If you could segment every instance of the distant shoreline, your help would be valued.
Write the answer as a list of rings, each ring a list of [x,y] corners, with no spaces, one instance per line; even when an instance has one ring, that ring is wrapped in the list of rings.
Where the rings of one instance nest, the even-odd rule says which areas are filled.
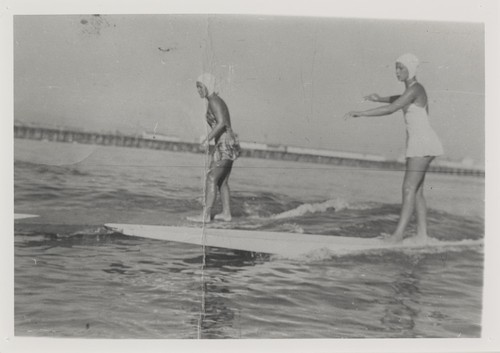
[[[169,139],[163,136],[157,138],[153,135],[130,135],[69,130],[61,128],[50,128],[18,125],[14,125],[14,138],[51,141],[59,142],[89,144],[165,150],[177,152],[202,153],[204,152],[198,143],[181,141],[176,138]],[[376,156],[330,151],[322,151],[303,148],[250,143],[242,142],[242,157],[303,162],[312,163],[389,170],[405,170],[404,162],[393,160],[386,160]],[[485,177],[485,171],[480,169],[455,166],[447,166],[434,163],[430,168],[429,172],[468,176]]]

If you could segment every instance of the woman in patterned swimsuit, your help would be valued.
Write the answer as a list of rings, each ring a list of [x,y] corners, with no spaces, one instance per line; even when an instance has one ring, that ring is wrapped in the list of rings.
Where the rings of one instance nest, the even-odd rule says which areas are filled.
[[[232,130],[229,111],[225,103],[214,90],[216,84],[214,75],[208,74],[203,74],[197,80],[196,85],[200,97],[206,99],[208,103],[206,118],[211,130],[201,144],[203,149],[208,149],[209,143],[212,139],[215,141],[215,147],[211,155],[211,161],[209,170],[206,176],[205,203],[202,215],[195,217],[188,217],[189,220],[193,221],[206,223],[212,221],[212,209],[216,199],[218,189],[220,193],[222,202],[222,214],[215,215],[214,219],[226,221],[231,221],[230,196],[230,190],[228,182],[234,160],[238,158],[240,151],[240,147],[235,134]]]
[[[393,234],[384,239],[390,242],[399,242],[403,240],[405,230],[415,209],[417,218],[417,233],[416,240],[420,242],[427,242],[426,204],[423,192],[425,175],[431,162],[435,157],[443,154],[443,149],[439,139],[429,123],[428,112],[428,99],[425,89],[416,79],[416,70],[419,63],[417,58],[412,54],[405,54],[396,60],[396,77],[405,84],[405,90],[402,95],[386,97],[381,97],[377,94],[368,95],[365,99],[373,102],[390,103],[381,107],[364,111],[352,111],[346,114],[345,118],[389,115],[401,109],[404,114],[407,134],[406,147],[406,170],[402,189],[403,199],[401,212],[397,228]]]

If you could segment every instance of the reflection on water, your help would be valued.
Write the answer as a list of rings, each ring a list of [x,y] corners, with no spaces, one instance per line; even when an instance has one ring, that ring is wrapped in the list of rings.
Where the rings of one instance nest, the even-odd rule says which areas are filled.
[[[200,255],[194,258],[184,259],[188,263],[193,263],[202,264],[202,269],[203,273],[201,279],[202,301],[200,305],[201,310],[198,322],[199,334],[198,338],[213,338],[217,339],[232,338],[241,338],[241,322],[238,322],[239,316],[239,310],[235,305],[234,298],[236,294],[232,290],[234,283],[231,283],[231,278],[246,267],[256,266],[270,260],[270,255],[266,254],[234,250],[206,247],[205,256]]]
[[[391,284],[394,292],[394,296],[392,302],[386,303],[386,309],[384,315],[381,319],[383,326],[390,330],[400,330],[405,336],[412,335],[412,331],[415,326],[415,319],[420,312],[413,307],[418,307],[419,287],[418,279],[413,271],[400,273],[395,282]]]

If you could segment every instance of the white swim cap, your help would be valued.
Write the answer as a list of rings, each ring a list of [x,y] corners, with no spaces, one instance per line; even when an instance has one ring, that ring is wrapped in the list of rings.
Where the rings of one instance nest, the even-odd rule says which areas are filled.
[[[417,57],[413,54],[407,53],[408,54],[404,54],[397,59],[396,62],[398,62],[402,64],[407,68],[409,75],[409,79],[413,78],[416,74],[417,69],[419,65],[419,61]]]
[[[206,87],[208,92],[208,96],[215,92],[216,81],[215,76],[209,73],[204,73],[198,77],[197,82],[201,83]]]

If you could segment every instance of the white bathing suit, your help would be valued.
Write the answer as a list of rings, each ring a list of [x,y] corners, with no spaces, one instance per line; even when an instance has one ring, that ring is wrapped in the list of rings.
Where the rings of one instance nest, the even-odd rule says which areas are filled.
[[[412,103],[408,107],[404,115],[406,126],[407,137],[406,142],[406,157],[438,156],[444,154],[442,145],[437,135],[430,124],[428,115],[425,107],[420,107]]]

